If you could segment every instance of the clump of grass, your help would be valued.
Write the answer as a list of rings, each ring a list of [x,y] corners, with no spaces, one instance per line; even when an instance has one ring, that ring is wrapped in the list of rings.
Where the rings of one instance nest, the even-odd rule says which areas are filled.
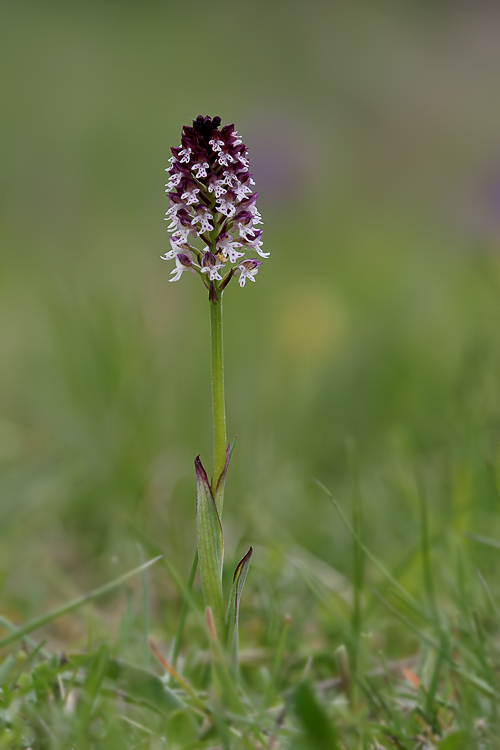
[[[124,582],[122,578],[19,629],[2,619],[9,633],[1,642],[11,644],[0,666],[1,697],[0,736],[3,747],[126,747],[217,748],[399,748],[412,749],[495,748],[499,731],[499,610],[494,592],[462,548],[462,540],[451,534],[445,542],[433,536],[425,499],[421,497],[420,546],[411,553],[419,576],[409,588],[401,583],[401,571],[390,570],[365,542],[360,495],[352,521],[326,488],[321,489],[332,505],[332,525],[339,517],[352,541],[352,566],[348,581],[306,555],[297,568],[301,550],[285,556],[269,583],[287,597],[285,581],[295,566],[295,596],[308,610],[309,631],[296,626],[301,607],[266,632],[266,623],[277,615],[263,609],[257,583],[249,593],[249,608],[242,610],[254,639],[246,632],[239,658],[239,671],[231,669],[199,599],[180,578],[178,584],[187,609],[188,629],[176,669],[171,664],[157,623],[151,623],[150,667],[129,663],[131,649],[106,639],[83,654],[52,653],[45,642],[32,640],[35,630],[64,612],[80,607]],[[121,626],[129,628],[128,644],[141,637],[145,602],[143,588],[135,600],[133,616],[124,615]],[[254,580],[267,575],[263,561],[254,570]],[[445,550],[449,562],[444,568],[435,561]],[[482,539],[475,544],[497,542]]]

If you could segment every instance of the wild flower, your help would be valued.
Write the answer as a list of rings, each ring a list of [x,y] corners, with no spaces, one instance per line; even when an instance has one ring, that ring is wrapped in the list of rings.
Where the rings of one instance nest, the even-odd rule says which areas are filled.
[[[233,276],[239,277],[239,284],[242,288],[248,278],[253,282],[262,262],[251,256],[254,252],[263,259],[270,255],[262,251],[262,230],[256,228],[263,221],[256,207],[257,194],[252,191],[254,181],[249,169],[248,150],[232,124],[221,127],[221,118],[199,115],[190,126],[183,126],[180,147],[174,147],[167,170],[169,177],[166,187],[170,206],[166,213],[171,249],[161,257],[166,260],[175,260],[176,267],[171,273],[171,281],[178,281],[186,269],[201,277],[212,299],[225,288]],[[192,243],[200,239],[205,246],[199,247]]]
[[[197,484],[197,554],[193,568],[199,563],[210,631],[228,644],[236,656],[239,600],[250,562],[252,547],[236,567],[228,606],[225,613],[222,583],[223,549],[222,516],[225,482],[230,456],[230,447],[227,442],[223,362],[222,309],[223,291],[234,275],[243,288],[247,280],[254,282],[262,261],[252,255],[266,258],[270,255],[262,250],[262,229],[255,228],[263,222],[256,206],[257,194],[253,192],[254,181],[249,170],[248,151],[232,124],[221,127],[221,117],[200,116],[182,130],[181,145],[172,149],[166,187],[170,206],[166,213],[171,249],[160,257],[176,262],[169,281],[178,281],[186,270],[197,274],[209,291],[211,354],[211,376],[213,431],[213,473],[210,481],[198,455],[195,461]],[[178,654],[179,637],[173,653]]]

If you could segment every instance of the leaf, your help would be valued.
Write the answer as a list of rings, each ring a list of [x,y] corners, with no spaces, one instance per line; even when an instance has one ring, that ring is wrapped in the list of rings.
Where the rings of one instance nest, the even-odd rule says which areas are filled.
[[[0,665],[0,686],[6,684],[13,670],[16,665],[16,661],[14,657],[10,653]]]
[[[103,682],[106,677],[110,660],[110,651],[109,646],[103,644],[91,657],[83,685],[83,695],[82,718],[85,724],[89,721],[94,704],[101,689]]]
[[[470,746],[470,735],[464,731],[460,730],[459,731],[455,731],[447,735],[438,745],[438,750],[467,750]]]
[[[226,617],[227,635],[227,644],[232,650],[235,660],[237,660],[238,648],[238,636],[239,606],[242,592],[246,579],[253,551],[251,546],[245,556],[241,559],[236,568],[233,577],[233,583],[230,595]]]
[[[218,479],[214,492],[214,498],[216,507],[220,517],[222,514],[224,495],[225,484],[228,467],[231,454],[231,445],[229,442],[226,451],[226,460],[224,468]]]
[[[303,736],[298,744],[291,746],[296,750],[337,750],[339,746],[337,731],[334,725],[319,702],[310,684],[306,682],[302,682],[296,687],[294,699],[294,711],[303,731]]]
[[[199,561],[205,604],[211,608],[219,638],[223,628],[223,602],[222,583],[223,539],[222,528],[214,497],[211,490],[207,475],[198,455],[195,462],[197,481],[197,540]]]
[[[165,715],[177,710],[182,709],[185,705],[176,693],[165,685],[161,678],[148,670],[135,666],[114,658],[108,658],[103,678],[114,683],[116,689],[133,703],[142,704],[161,714]],[[82,668],[92,670],[96,654],[88,655],[73,655],[68,657],[69,666],[75,668]]]

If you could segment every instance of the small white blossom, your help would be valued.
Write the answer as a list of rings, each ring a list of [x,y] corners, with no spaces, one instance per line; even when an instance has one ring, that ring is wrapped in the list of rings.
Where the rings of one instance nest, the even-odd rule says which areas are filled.
[[[256,231],[254,237],[246,242],[246,246],[255,250],[261,257],[266,258],[270,256],[270,253],[266,253],[261,250],[263,244],[261,240],[262,230]]]
[[[211,232],[214,228],[212,223],[213,219],[210,213],[207,209],[203,207],[199,207],[196,211],[195,217],[193,218],[192,223],[193,226],[198,223],[200,223],[199,233],[202,234],[206,232]]]
[[[184,252],[188,248],[187,244],[178,237],[174,235],[169,238],[171,247],[170,251],[166,252],[160,259],[169,260],[174,259],[178,255]]]
[[[218,180],[215,184],[214,182],[214,187],[213,187],[216,198],[219,198],[226,193],[227,189],[227,188],[223,180]]]
[[[182,174],[180,172],[171,176],[170,180],[169,181],[165,186],[167,188],[166,192],[171,192],[172,189],[178,186],[182,178]]]
[[[237,267],[237,269],[240,273],[239,283],[240,287],[244,287],[246,280],[248,279],[253,282],[255,282],[255,276],[261,263],[255,260],[247,260],[241,262]]]
[[[218,272],[223,266],[213,254],[208,250],[203,256],[200,269],[202,273],[208,274],[208,276],[211,281],[218,280],[222,278]]]
[[[221,166],[227,166],[232,163],[234,163],[235,159],[228,153],[221,151],[220,150],[218,157],[218,161]]]
[[[189,163],[191,156],[192,151],[189,147],[180,151],[179,154],[180,159],[180,163]]]
[[[228,217],[233,216],[236,212],[234,204],[234,197],[230,192],[226,192],[225,195],[220,197],[216,206],[217,210],[221,213]]]
[[[179,247],[185,249],[188,237],[192,229],[182,227],[178,227],[175,233],[171,236],[170,241],[172,246]]]
[[[224,141],[219,137],[217,137],[210,140],[209,141],[209,145],[213,147],[212,148],[214,152],[219,152],[222,148],[224,144]]]
[[[244,186],[238,179],[236,182],[236,186],[233,188],[235,193],[236,199],[239,201],[246,199],[248,195],[252,193],[251,187]]]
[[[230,168],[225,171],[223,181],[231,190],[233,186],[240,184],[239,180],[235,172]]]
[[[179,211],[187,208],[187,204],[181,203],[173,203],[167,211],[165,215],[167,217],[169,217],[164,220],[175,220]]]
[[[186,270],[185,266],[184,266],[179,262],[177,257],[175,258],[176,262],[176,268],[171,271],[172,278],[168,280],[171,282],[178,281],[181,277],[182,273]]]
[[[205,161],[203,162],[199,162],[193,165],[193,169],[197,171],[195,175],[196,179],[200,179],[206,177],[207,175],[207,170],[209,167],[209,163]]]
[[[181,199],[185,201],[187,205],[192,205],[198,201],[197,195],[200,191],[200,189],[196,187],[189,185],[186,189],[186,191],[181,195]]]
[[[235,263],[239,258],[244,256],[244,253],[238,251],[235,249],[243,246],[227,233],[225,233],[219,237],[216,244],[217,251],[225,257],[229,257],[230,263]]]
[[[207,273],[209,277],[210,280],[221,280],[222,278],[218,272],[218,269],[223,267],[221,263],[211,268],[201,268],[201,272],[203,273]]]
[[[185,255],[181,254],[175,257],[176,268],[170,272],[173,277],[168,281],[172,282],[177,281],[181,278],[182,273],[192,266],[193,264],[189,257]]]
[[[245,241],[251,241],[254,236],[254,232],[251,224],[249,226],[239,222],[237,224],[241,239]]]
[[[262,242],[259,242],[255,247],[255,249],[259,256],[266,259],[270,256],[270,252],[264,252],[261,250]]]

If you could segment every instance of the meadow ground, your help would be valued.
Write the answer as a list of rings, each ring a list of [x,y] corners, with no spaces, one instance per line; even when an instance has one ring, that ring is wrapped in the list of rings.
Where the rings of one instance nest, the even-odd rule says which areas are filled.
[[[3,193],[1,294],[0,421],[0,747],[5,748],[354,749],[398,748],[450,750],[499,747],[500,525],[500,275],[498,189],[494,145],[499,123],[491,62],[499,53],[488,33],[495,9],[442,11],[352,9],[346,2],[334,11],[319,1],[311,17],[299,3],[248,10],[235,4],[231,23],[195,4],[190,11],[209,35],[226,32],[228,56],[258,38],[259,53],[240,92],[240,71],[229,65],[226,80],[207,92],[197,58],[186,62],[184,13],[170,5],[67,5],[27,3],[6,5],[1,60],[10,67],[3,98],[10,116],[2,122]],[[252,544],[254,551],[240,612],[240,668],[236,674],[209,645],[198,578],[186,589],[196,544],[194,456],[211,459],[208,311],[204,292],[192,277],[169,285],[165,251],[163,168],[184,124],[201,111],[235,121],[249,146],[264,220],[264,248],[272,253],[254,286],[228,288],[224,298],[228,434],[237,438],[227,482],[224,516],[226,590],[237,562]],[[156,563],[103,592],[98,589],[160,555]],[[175,644],[184,605],[187,613],[177,658]],[[173,86],[180,65],[184,86]],[[244,17],[239,36],[229,32]]]

